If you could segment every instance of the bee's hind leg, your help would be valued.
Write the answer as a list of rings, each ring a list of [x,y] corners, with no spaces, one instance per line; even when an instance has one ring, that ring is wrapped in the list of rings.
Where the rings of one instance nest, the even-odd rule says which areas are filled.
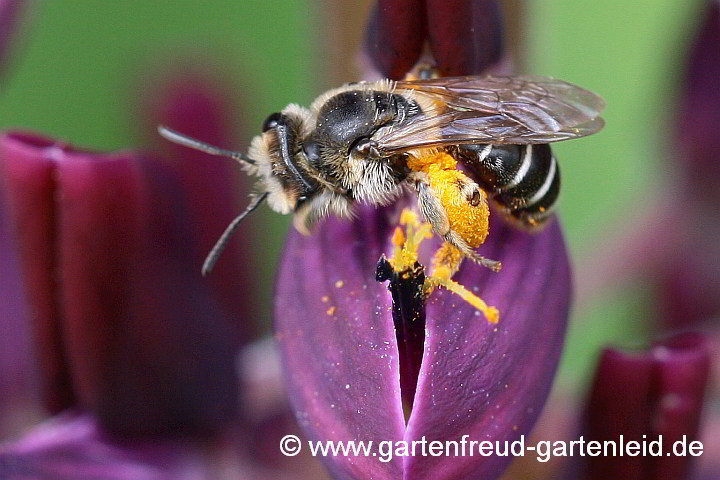
[[[502,267],[502,263],[498,261],[486,258],[476,253],[470,245],[456,232],[451,227],[447,213],[439,198],[433,194],[425,173],[416,173],[412,175],[412,180],[418,193],[418,203],[419,209],[424,217],[432,226],[434,232],[441,236],[449,243],[459,250],[464,256],[469,258],[475,262],[494,271],[499,271]]]
[[[497,272],[502,269],[502,262],[486,258],[478,254],[454,231],[450,230],[448,234],[444,235],[445,240],[447,241],[459,250],[465,256],[469,258],[476,263]]]

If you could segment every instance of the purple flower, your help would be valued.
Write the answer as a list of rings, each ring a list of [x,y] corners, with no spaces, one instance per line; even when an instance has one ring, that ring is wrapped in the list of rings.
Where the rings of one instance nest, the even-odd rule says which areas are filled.
[[[186,198],[171,170],[149,157],[131,153],[101,154],[76,150],[62,144],[33,135],[10,132],[0,137],[0,157],[8,206],[24,271],[32,315],[26,319],[32,326],[36,356],[44,390],[44,403],[51,412],[78,405],[93,411],[109,429],[126,433],[193,431],[218,428],[233,416],[236,400],[234,353],[240,338],[233,313],[223,308],[207,285],[197,279],[197,261],[192,261],[194,227],[185,220],[193,205],[182,205]],[[208,204],[212,211],[231,208],[228,204]]]
[[[584,408],[571,394],[557,392],[533,432],[530,443],[547,442],[554,448],[575,442],[575,455],[562,457],[550,450],[543,463],[530,455],[517,459],[503,480],[524,479],[543,480],[547,479],[590,480],[611,478],[663,480],[667,479],[716,478],[717,456],[716,451],[717,425],[708,424],[700,431],[700,421],[704,397],[709,378],[712,351],[708,338],[695,334],[680,334],[656,343],[649,350],[635,351],[607,348],[601,354]],[[672,454],[675,442],[689,446],[700,439],[703,443],[703,454],[699,456]],[[590,456],[591,442],[599,442],[601,453],[605,442],[615,445],[616,453],[608,446],[609,455]],[[631,455],[633,446],[630,442],[637,442],[641,450],[644,441],[647,454]],[[581,438],[585,455],[579,455]]]
[[[0,445],[0,477],[12,479],[31,476],[116,479],[125,478],[287,478],[290,470],[276,447],[282,435],[299,432],[288,408],[274,353],[266,348],[242,347],[255,333],[254,277],[243,249],[242,231],[210,278],[204,280],[199,273],[204,257],[244,198],[242,175],[233,164],[183,149],[171,152],[172,161],[153,154],[88,152],[30,133],[10,132],[0,134],[0,261],[3,305],[1,328],[10,344],[0,353],[0,381],[5,388],[0,393],[1,436],[14,436],[42,413],[22,407],[23,400],[36,407],[33,377],[39,377],[42,407],[56,415],[19,439]],[[228,125],[239,125],[231,118],[223,83],[186,70],[182,75],[167,74],[142,110],[146,120],[170,125],[229,147]],[[323,478],[319,463],[308,455],[290,458],[310,478]]]
[[[231,294],[227,290],[252,292],[254,282],[236,245],[210,281],[199,277],[201,262],[227,220],[235,214],[237,189],[234,165],[194,154],[168,163],[153,155],[124,152],[109,154],[81,151],[34,134],[11,132],[0,135],[0,168],[2,184],[3,279],[12,287],[25,292],[31,309],[24,311],[22,295],[16,295],[11,321],[2,323],[18,339],[4,364],[25,363],[31,345],[37,367],[30,372],[38,377],[42,404],[51,413],[78,406],[92,411],[110,431],[128,434],[216,431],[236,417],[238,385],[234,365],[237,348],[253,336],[256,323],[248,297]],[[226,142],[228,118],[220,87],[198,78],[170,76],[173,87],[154,97],[158,117],[172,124],[180,115],[199,123],[184,125],[190,133],[214,133],[213,141]],[[189,174],[188,165],[203,172],[203,176]]]
[[[465,433],[478,440],[514,440],[529,430],[545,401],[562,347],[570,299],[570,271],[561,232],[556,222],[540,235],[524,234],[496,221],[483,251],[506,264],[502,272],[496,274],[472,264],[463,265],[456,279],[479,293],[502,312],[499,325],[491,325],[472,307],[448,292],[435,292],[427,304],[425,346],[414,398],[402,395],[411,379],[401,377],[401,364],[413,361],[414,349],[399,355],[389,293],[384,285],[374,281],[377,258],[391,249],[390,236],[396,220],[390,210],[364,209],[353,223],[328,220],[309,238],[292,232],[280,267],[275,302],[275,330],[285,368],[291,402],[298,419],[310,438],[317,440],[407,440],[460,440]],[[329,468],[339,478],[495,478],[511,459],[499,457],[430,457],[416,456],[381,464],[376,458],[326,458]],[[413,407],[406,425],[403,400]]]
[[[666,160],[669,183],[656,190],[661,193],[644,201],[647,206],[613,229],[617,234],[610,236],[589,260],[578,264],[579,304],[583,303],[606,288],[624,281],[634,281],[639,278],[655,287],[658,324],[669,328],[682,328],[703,323],[720,315],[720,249],[718,239],[718,203],[720,199],[720,118],[720,91],[717,87],[720,70],[720,2],[710,1],[700,21],[699,29],[690,44],[684,74],[678,86],[679,96],[673,117],[674,143]]]
[[[674,216],[683,223],[671,224],[672,228],[683,230],[677,243],[668,247],[668,255],[657,267],[663,323],[673,326],[685,326],[720,316],[720,247],[716,240],[719,232],[716,226],[720,217],[717,206],[720,201],[720,104],[720,92],[716,87],[720,73],[720,2],[711,0],[708,5],[690,50],[675,129],[675,153],[672,158],[677,163],[678,193],[675,202],[677,213],[668,215],[670,223]]]
[[[30,478],[58,478],[118,480],[168,480],[217,478],[218,472],[213,472],[208,461],[209,453],[198,448],[189,441],[181,442],[157,441],[128,443],[111,438],[98,427],[96,420],[86,415],[67,413],[54,418],[31,432],[10,448],[0,447],[0,472],[3,478],[13,479]]]
[[[247,346],[238,357],[240,383],[245,393],[242,404],[246,417],[241,429],[236,424],[212,436],[198,435],[177,437],[155,436],[120,437],[109,432],[95,416],[70,409],[35,427],[18,440],[0,445],[0,477],[11,480],[30,478],[88,478],[108,480],[233,479],[240,478],[258,480],[291,480],[304,479],[322,480],[326,477],[321,465],[306,451],[292,458],[284,457],[278,451],[279,438],[288,434],[301,435],[289,412],[279,370],[276,366],[278,359],[268,341]]]
[[[353,223],[331,219],[320,225],[309,238],[291,232],[278,274],[275,299],[275,336],[279,344],[292,406],[301,425],[312,440],[393,442],[434,441],[460,441],[465,434],[472,440],[513,441],[529,431],[546,399],[563,343],[570,301],[570,268],[559,225],[555,222],[539,235],[525,234],[504,224],[497,216],[491,217],[490,235],[480,251],[485,256],[502,261],[505,267],[499,274],[467,263],[454,278],[500,310],[501,321],[491,325],[479,311],[448,291],[434,292],[425,303],[417,292],[422,283],[422,273],[392,275],[378,259],[392,252],[391,238],[403,201],[392,207],[381,209],[362,208]],[[425,36],[425,20],[432,50],[442,71],[449,74],[477,73],[500,60],[499,8],[495,2],[442,2],[378,1],[366,37],[367,53],[383,74],[398,78],[416,61]],[[497,478],[511,459],[507,457],[417,455],[380,462],[374,457],[324,457],[325,462],[335,478],[425,478],[442,479]],[[390,289],[375,280],[376,273],[381,280],[390,280]]]
[[[445,76],[477,74],[500,62],[503,52],[503,32],[500,6],[496,0],[378,0],[371,15],[365,38],[365,48],[374,66],[383,76],[395,79],[402,78],[406,72],[412,68],[421,56],[423,45],[427,40],[436,65]]]
[[[698,439],[698,429],[710,364],[710,356],[707,343],[700,335],[686,334],[655,344],[649,353],[635,354],[607,348],[601,357],[587,407],[587,429],[586,440],[602,442],[608,440],[619,441],[620,435],[627,441],[655,441],[662,437],[663,451],[662,456],[612,456],[587,458],[587,479],[615,478],[642,479],[688,478],[693,456],[667,455],[674,443],[685,439],[688,445]]]
[[[414,66],[420,56],[427,33],[426,24],[425,6],[423,0],[378,0],[372,12],[366,32],[365,45],[367,51],[376,67],[387,78],[399,79]]]

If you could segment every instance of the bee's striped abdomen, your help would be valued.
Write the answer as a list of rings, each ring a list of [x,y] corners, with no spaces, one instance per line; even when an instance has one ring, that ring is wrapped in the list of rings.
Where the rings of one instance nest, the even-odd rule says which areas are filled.
[[[493,200],[514,219],[529,227],[540,225],[548,218],[559,194],[560,176],[558,165],[548,144],[527,145],[462,145],[456,148],[458,159],[468,168],[481,187],[486,190]]]

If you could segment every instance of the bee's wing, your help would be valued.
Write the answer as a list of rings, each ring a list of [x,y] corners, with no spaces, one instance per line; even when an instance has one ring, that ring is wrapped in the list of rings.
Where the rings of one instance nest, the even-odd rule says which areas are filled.
[[[482,143],[509,144],[548,143],[590,135],[600,130],[604,124],[600,114],[606,105],[600,97],[591,92],[569,83],[551,78],[530,76],[501,77],[497,76],[469,77],[450,77],[418,81],[399,81],[395,88],[410,90],[418,97],[422,96],[432,101],[437,107],[434,112],[424,114],[406,124],[379,132],[373,139],[377,142],[382,153],[393,153],[417,148],[461,144],[478,144]]]

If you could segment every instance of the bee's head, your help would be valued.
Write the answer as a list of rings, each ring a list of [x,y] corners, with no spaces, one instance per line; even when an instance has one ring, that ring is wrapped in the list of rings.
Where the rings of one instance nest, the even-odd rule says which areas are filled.
[[[317,195],[321,187],[315,176],[310,173],[307,160],[302,148],[302,140],[307,134],[307,122],[310,116],[310,111],[296,105],[290,105],[281,112],[271,114],[263,123],[263,133],[253,139],[248,155],[256,161],[252,173],[260,177],[261,190],[269,193],[268,202],[273,210],[285,214],[298,211],[307,202]]]

